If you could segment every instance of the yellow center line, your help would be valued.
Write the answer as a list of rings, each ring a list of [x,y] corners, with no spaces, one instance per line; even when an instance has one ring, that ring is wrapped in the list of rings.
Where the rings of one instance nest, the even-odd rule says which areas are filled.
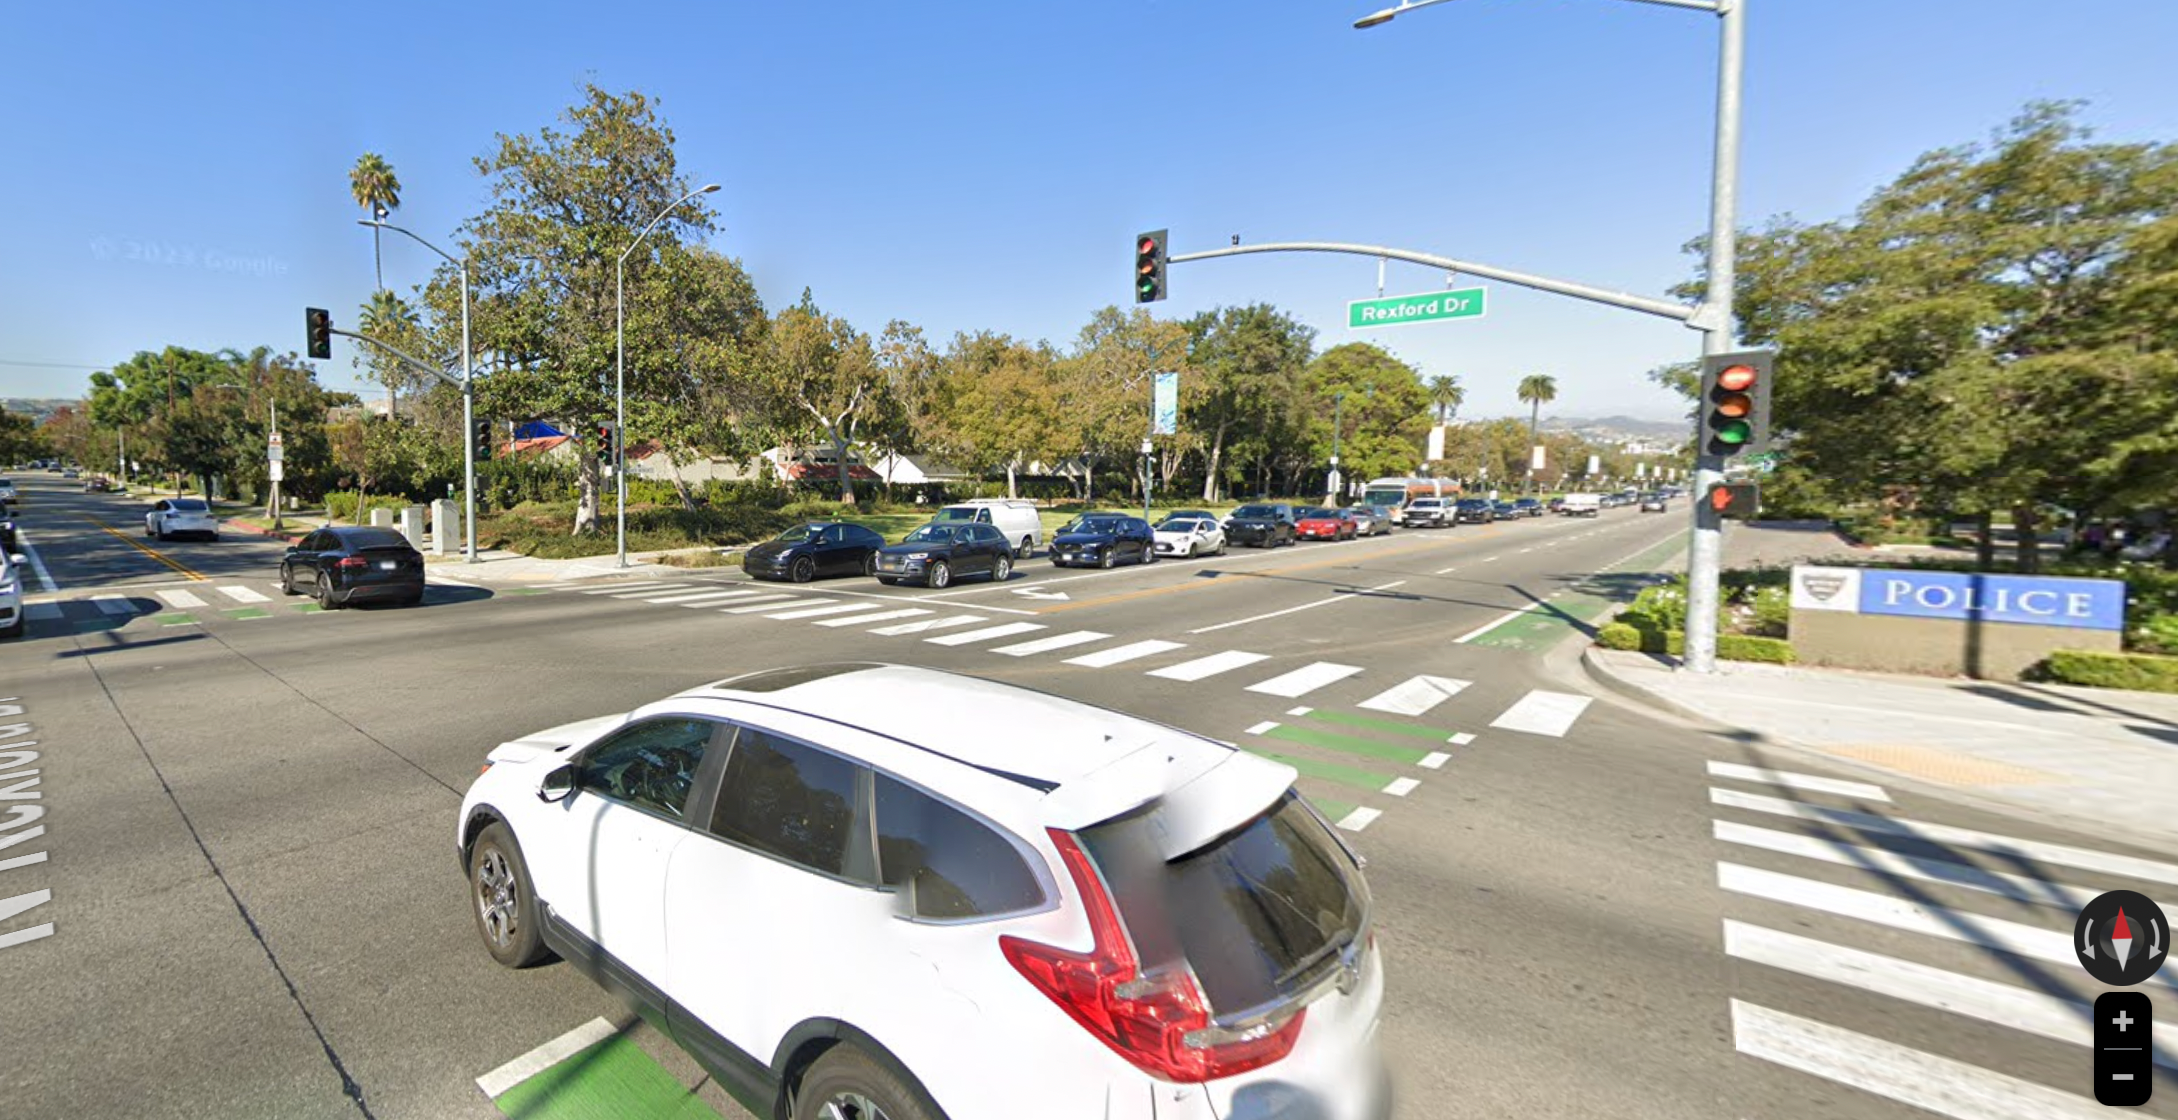
[[[1178,584],[1118,593],[1045,607],[1035,612],[1039,614],[1056,613],[1084,607],[1103,605],[1212,586],[1227,578],[1270,578],[1288,573],[1343,565],[1354,566],[1361,562],[1393,557],[1426,550],[1447,542],[1431,540],[1403,547],[1397,547],[1370,553],[1364,558],[1341,557],[1298,564],[1269,567],[1259,570],[1219,572],[1217,579],[1202,579]],[[1483,535],[1493,535],[1497,530],[1492,528],[1483,530]]]
[[[207,581],[211,578],[194,570],[162,553],[149,547],[134,539],[122,531],[86,515],[84,519],[89,521],[105,532],[176,571],[193,580],[200,581]]]

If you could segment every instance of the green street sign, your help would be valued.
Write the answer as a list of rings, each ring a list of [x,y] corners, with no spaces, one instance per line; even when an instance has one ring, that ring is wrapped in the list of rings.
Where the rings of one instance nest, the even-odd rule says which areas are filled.
[[[1425,321],[1482,317],[1485,312],[1485,288],[1476,287],[1370,300],[1353,301],[1349,305],[1349,329],[1357,329],[1386,326]]]

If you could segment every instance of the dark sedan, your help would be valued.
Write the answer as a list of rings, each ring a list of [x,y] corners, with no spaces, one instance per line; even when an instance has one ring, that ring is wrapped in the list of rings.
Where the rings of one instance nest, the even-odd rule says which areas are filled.
[[[1488,499],[1461,499],[1456,505],[1456,521],[1462,523],[1476,523],[1485,524],[1493,522],[1498,516],[1495,504]]]
[[[1527,517],[1541,517],[1545,511],[1542,502],[1538,499],[1530,497],[1516,500],[1512,503],[1518,516]]]
[[[1521,513],[1511,501],[1498,501],[1493,504],[1493,514],[1498,519],[1515,519],[1520,517]]]
[[[407,606],[420,605],[425,592],[424,557],[398,532],[388,528],[348,526],[317,529],[287,551],[280,568],[280,587],[285,595],[312,593],[322,607],[329,610],[367,601],[388,601]]]
[[[1233,544],[1257,547],[1274,547],[1293,544],[1297,538],[1295,510],[1289,503],[1256,503],[1240,506],[1224,521],[1228,538]]]
[[[991,524],[975,522],[929,523],[909,533],[900,544],[887,546],[878,551],[874,575],[881,583],[920,582],[934,589],[949,586],[957,575],[989,574],[996,583],[1010,578],[1014,551],[1012,543]]]
[[[819,522],[796,525],[774,538],[751,547],[744,557],[743,570],[752,577],[806,583],[822,575],[876,575],[876,555],[887,543],[878,533],[865,527],[841,523]]]
[[[1146,563],[1155,561],[1154,534],[1148,523],[1140,518],[1121,515],[1091,515],[1081,518],[1053,538],[1049,555],[1055,567],[1092,565],[1109,568],[1120,562]]]

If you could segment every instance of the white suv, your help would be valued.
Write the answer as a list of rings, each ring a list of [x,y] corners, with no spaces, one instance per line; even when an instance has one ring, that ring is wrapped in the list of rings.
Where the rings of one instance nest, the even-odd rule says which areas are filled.
[[[735,1098],[760,1118],[929,1120],[1213,1120],[1274,1114],[1356,1120],[1387,1118],[1391,1094],[1374,1044],[1384,982],[1360,860],[1292,787],[1293,769],[1175,728],[1031,690],[932,670],[854,662],[762,671],[691,690],[628,713],[574,723],[500,745],[464,800],[456,839],[486,950],[515,968],[556,953],[663,1024]]]

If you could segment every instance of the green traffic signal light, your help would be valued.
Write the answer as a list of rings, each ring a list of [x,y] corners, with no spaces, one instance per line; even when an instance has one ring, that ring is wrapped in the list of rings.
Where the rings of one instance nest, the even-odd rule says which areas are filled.
[[[1747,443],[1753,435],[1752,427],[1746,420],[1732,420],[1718,426],[1715,431],[1715,438],[1720,442],[1728,445],[1737,446]]]

